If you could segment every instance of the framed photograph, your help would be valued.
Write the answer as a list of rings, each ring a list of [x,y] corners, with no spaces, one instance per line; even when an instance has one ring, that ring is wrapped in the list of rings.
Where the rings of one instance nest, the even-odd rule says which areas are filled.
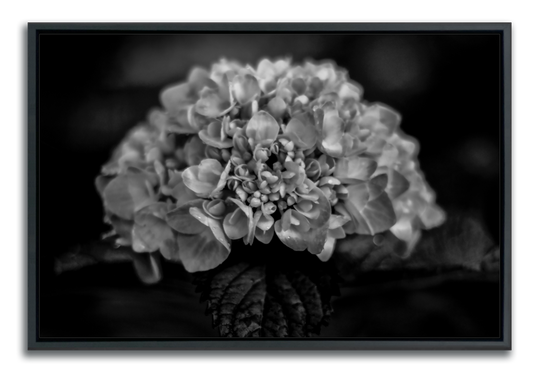
[[[511,349],[511,23],[29,23],[28,34],[28,350],[110,349],[271,350],[300,349],[420,350]]]

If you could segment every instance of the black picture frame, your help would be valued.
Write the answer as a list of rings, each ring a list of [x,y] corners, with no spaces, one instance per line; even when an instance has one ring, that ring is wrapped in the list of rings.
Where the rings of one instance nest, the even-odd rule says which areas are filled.
[[[307,366],[509,366],[520,359],[520,143],[520,89],[520,24],[517,18],[506,16],[423,17],[381,16],[355,17],[277,16],[175,17],[153,16],[136,17],[102,16],[55,17],[49,16],[25,16],[14,21],[14,45],[13,205],[13,353],[15,363],[22,366]],[[104,30],[112,31],[227,32],[322,32],[326,31],[345,32],[365,31],[408,32],[453,31],[461,32],[501,33],[502,59],[503,142],[501,146],[503,207],[502,257],[503,337],[498,341],[422,341],[286,340],[282,343],[271,340],[250,343],[228,339],[213,341],[137,341],[95,342],[85,341],[49,342],[37,341],[35,324],[37,300],[36,287],[36,166],[37,156],[35,91],[38,34],[46,30],[99,31]]]

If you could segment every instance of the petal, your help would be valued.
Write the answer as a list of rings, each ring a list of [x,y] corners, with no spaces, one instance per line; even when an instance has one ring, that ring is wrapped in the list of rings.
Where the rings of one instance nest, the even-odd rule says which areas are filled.
[[[218,94],[218,90],[205,88],[207,89],[202,90],[200,94],[200,99],[196,102],[195,107],[195,111],[203,116],[211,118],[215,118],[221,115],[229,105],[229,103],[222,100]]]
[[[218,241],[229,251],[231,250],[230,244],[227,238],[221,225],[220,221],[212,218],[206,214],[199,208],[191,207],[189,210],[190,214],[202,223],[210,228],[213,234]]]
[[[223,170],[222,166],[218,160],[212,159],[204,159],[199,165],[190,167],[185,170],[182,175],[183,181],[185,185],[199,196],[204,197],[208,197],[216,189]]]
[[[205,159],[205,152],[206,146],[198,136],[192,136],[186,143],[184,147],[185,158],[188,166],[192,166],[200,164],[203,159]]]
[[[317,256],[321,261],[325,262],[329,260],[334,250],[336,242],[336,239],[328,236],[324,245],[323,249]]]
[[[328,230],[327,223],[321,227],[313,229],[306,235],[308,240],[307,241],[307,249],[310,253],[315,254],[319,254],[324,248],[327,237]]]
[[[134,223],[130,220],[126,220],[119,217],[113,214],[109,213],[107,216],[112,226],[114,231],[119,238],[117,240],[117,244],[125,246],[130,246],[132,243],[132,231]]]
[[[184,204],[169,212],[168,212],[166,217],[168,225],[178,232],[185,234],[197,234],[203,231],[206,226],[200,222],[197,218],[193,217],[190,213],[190,209],[194,207],[201,207],[204,200],[198,199]]]
[[[132,219],[135,211],[154,202],[155,200],[150,190],[152,184],[149,177],[143,173],[130,172],[118,176],[108,183],[104,190],[103,195],[105,207],[113,213],[124,219]]]
[[[133,262],[136,273],[143,283],[148,284],[154,284],[160,281],[162,277],[162,270],[160,260],[158,255],[154,253],[144,253],[142,254],[134,254]]]
[[[332,214],[329,220],[328,227],[330,230],[335,229],[341,227],[345,224],[350,220],[348,217],[342,215]]]
[[[336,161],[336,167],[334,172],[334,176],[343,182],[350,182],[350,179],[362,180],[364,181],[368,180],[377,168],[377,162],[369,158],[353,156],[348,158],[341,158]]]
[[[206,87],[209,88],[217,88],[217,84],[212,80],[210,78],[210,73],[206,69],[199,67],[194,67],[189,74],[188,79],[188,83],[194,93],[198,93]]]
[[[135,214],[133,230],[132,231],[132,247],[135,252],[153,252],[157,250],[166,243],[168,244],[172,244],[174,240],[174,235],[171,229],[163,218],[165,214],[160,214],[160,204],[150,206],[146,207],[139,211]]]
[[[219,179],[215,188],[211,194],[211,196],[217,196],[225,187],[227,183],[229,177],[229,173],[231,169],[231,161],[228,161],[225,168],[224,169],[220,175]]]
[[[179,206],[190,201],[197,199],[196,194],[191,190],[185,186],[182,176],[182,172],[178,172],[169,170],[169,174],[170,178],[167,184],[161,188],[162,193],[165,195],[174,197],[177,201],[177,205]]]
[[[206,227],[202,233],[195,235],[188,235],[178,234],[179,256],[186,270],[192,273],[200,271],[206,271],[216,267],[226,260],[229,255],[230,251],[220,243],[214,235],[210,228]]]
[[[286,127],[285,131],[285,135],[298,147],[304,150],[314,147],[316,140],[316,133],[314,125],[305,124],[300,120],[296,118],[292,118]]]
[[[102,196],[103,196],[104,191],[107,186],[114,178],[114,176],[99,175],[95,180],[95,185],[97,190],[101,197]]]
[[[236,210],[226,215],[223,222],[223,228],[225,233],[230,239],[235,240],[242,238],[248,234],[248,218],[244,212],[238,207]]]
[[[254,226],[258,228],[263,231],[267,231],[272,228],[272,227],[274,223],[274,219],[271,215],[265,214],[260,210],[257,210],[254,216]]]
[[[401,116],[394,109],[382,104],[375,104],[368,107],[364,112],[360,120],[360,126],[367,128],[377,133],[388,135],[392,135],[400,123],[401,121]]]
[[[191,190],[197,195],[201,197],[208,197],[215,188],[214,184],[210,182],[205,182],[201,181],[198,177],[200,172],[200,166],[193,166],[186,169],[182,174],[183,182],[185,186]]]
[[[264,231],[258,227],[255,231],[255,238],[264,244],[269,244],[272,239],[274,235],[274,227],[270,227],[268,230]]]
[[[385,190],[389,195],[390,199],[395,199],[408,190],[410,186],[410,182],[401,174],[395,170],[391,169],[388,175],[389,179],[388,180],[388,184]]]
[[[164,107],[169,113],[171,116],[175,116],[186,106],[192,102],[189,95],[191,90],[190,86],[186,83],[182,83],[170,86],[162,90],[160,97],[160,100]]]
[[[338,115],[336,111],[329,111],[324,114],[324,118],[322,128],[322,134],[323,144],[332,145],[339,143],[344,133],[344,122]]]
[[[248,236],[245,241],[246,243],[251,244],[253,240],[253,232],[255,227],[254,222],[254,217],[253,210],[248,206],[241,202],[241,201],[234,198],[228,198],[228,200],[232,202],[238,206],[246,216],[248,219],[247,228],[247,232]]]
[[[318,198],[316,202],[314,203],[311,202],[313,205],[312,209],[306,215],[310,224],[314,228],[320,228],[323,226],[328,224],[331,214],[331,206],[329,201],[325,195],[320,189],[315,187],[311,190],[311,194],[315,194]],[[298,212],[300,207],[301,206],[296,205],[295,208]]]
[[[362,234],[369,234],[373,235],[380,232],[383,232],[391,228],[396,222],[396,217],[392,203],[386,192],[383,192],[375,198],[371,199],[370,193],[371,189],[367,188],[373,184],[367,184],[366,195],[364,192],[363,184],[351,185],[347,187],[349,195],[347,200],[345,200],[345,204],[348,211],[357,221],[357,228],[356,232]],[[368,198],[368,202],[364,203],[364,198]]]
[[[258,82],[256,78],[251,75],[247,74],[245,75],[238,75],[234,77],[232,82],[233,92],[235,98],[239,104],[244,105],[248,104],[257,98],[261,94],[261,90]]]
[[[205,144],[221,149],[225,148],[229,148],[233,146],[233,140],[228,138],[229,139],[221,140],[220,136],[216,137],[212,136],[210,136],[206,130],[201,130],[198,135]]]
[[[267,108],[270,114],[274,117],[279,119],[280,118],[284,115],[287,109],[287,106],[284,100],[280,97],[273,97],[269,102],[267,106]]]
[[[433,204],[434,205],[428,205],[419,215],[421,221],[425,228],[430,229],[439,226],[444,223],[446,217],[444,211],[440,209],[437,205]]]
[[[305,236],[300,233],[293,228],[289,227],[285,231],[282,227],[282,220],[275,221],[274,228],[275,232],[280,240],[287,246],[293,250],[298,251],[303,251],[307,249],[307,244]]]
[[[253,138],[257,142],[273,140],[277,137],[280,129],[280,127],[276,120],[268,113],[264,111],[259,111],[251,118],[246,127],[246,134],[249,138]]]

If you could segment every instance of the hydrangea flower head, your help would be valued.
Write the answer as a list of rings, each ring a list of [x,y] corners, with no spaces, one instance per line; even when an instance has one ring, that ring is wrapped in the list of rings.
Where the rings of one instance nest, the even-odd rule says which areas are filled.
[[[389,107],[379,103],[371,104],[362,101],[363,90],[360,85],[350,80],[346,72],[331,63],[292,65],[289,59],[273,61],[263,59],[256,68],[224,60],[213,65],[210,71],[198,68],[192,70],[186,82],[166,87],[161,94],[162,109],[152,110],[147,121],[132,130],[119,147],[97,181],[109,222],[119,236],[118,242],[132,247],[137,252],[160,252],[167,259],[180,260],[189,272],[213,269],[229,256],[232,241],[241,240],[248,245],[258,242],[268,244],[275,236],[294,251],[308,251],[325,261],[329,259],[337,241],[349,234],[373,235],[390,230],[412,250],[422,230],[440,225],[444,220],[444,213],[435,203],[435,196],[424,179],[417,162],[418,144],[399,129],[401,116]]]

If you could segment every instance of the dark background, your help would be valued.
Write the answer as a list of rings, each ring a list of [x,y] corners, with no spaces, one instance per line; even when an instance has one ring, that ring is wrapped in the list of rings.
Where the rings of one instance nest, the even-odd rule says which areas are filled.
[[[188,275],[178,267],[165,265],[165,279],[155,287],[146,287],[139,283],[130,264],[100,265],[56,276],[53,271],[54,258],[79,245],[97,240],[108,228],[104,223],[101,202],[94,188],[94,178],[128,129],[144,118],[148,110],[158,104],[161,86],[184,79],[193,65],[208,67],[222,57],[256,65],[261,58],[292,57],[294,62],[329,59],[348,70],[351,78],[363,85],[365,100],[385,102],[403,114],[402,129],[420,141],[420,164],[430,185],[437,192],[437,201],[447,212],[467,214],[481,220],[495,242],[499,245],[500,199],[499,149],[501,124],[501,60],[499,35],[401,35],[107,35],[89,34],[67,35],[40,35],[39,44],[39,196],[40,324],[41,336],[99,337],[112,336],[157,337],[205,336],[216,335],[196,298]],[[498,336],[499,315],[498,281],[477,279],[466,282],[450,280],[416,289],[390,285],[346,289],[334,305],[336,310],[331,327],[324,329],[323,336],[409,337]]]

